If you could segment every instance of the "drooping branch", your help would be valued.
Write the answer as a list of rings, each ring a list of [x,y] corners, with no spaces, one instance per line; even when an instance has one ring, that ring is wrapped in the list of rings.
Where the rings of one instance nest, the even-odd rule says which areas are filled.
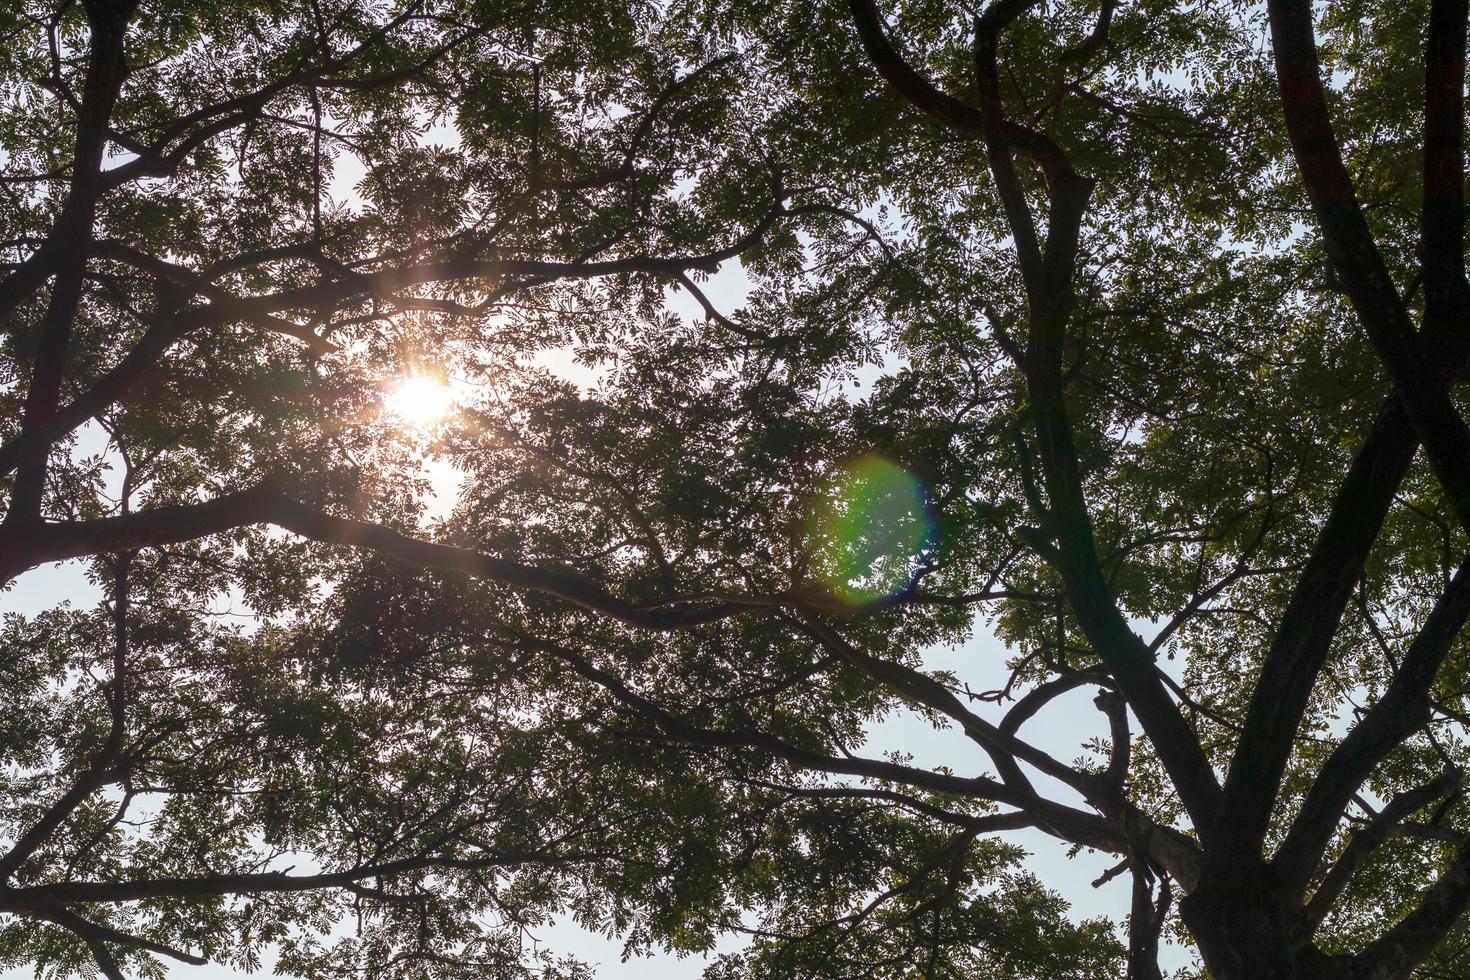
[[[756,779],[741,778],[741,782],[775,790],[796,798],[821,799],[862,799],[890,803],[934,820],[978,833],[988,833],[1034,827],[1034,818],[1022,811],[975,816],[945,809],[908,794],[889,789],[840,786],[793,786]]]
[[[227,872],[175,878],[145,878],[117,881],[78,881],[0,889],[0,911],[22,914],[62,904],[131,902],[153,899],[182,899],[238,895],[295,893],[341,888],[360,881],[396,876],[436,868],[473,871],[532,864],[564,864],[592,859],[598,856],[572,852],[506,849],[481,857],[466,858],[445,854],[424,854],[392,861],[379,861],[341,870],[299,876],[284,872]]]
[[[1017,763],[1023,761],[1087,796],[1096,789],[1090,776],[1065,764],[969,711],[959,699],[939,682],[903,664],[878,658],[859,650],[811,613],[804,613],[802,620],[811,634],[838,658],[889,689],[958,723],[967,736],[987,751],[1007,785],[1032,793],[1031,783],[1022,773]]]
[[[81,805],[98,790],[119,778],[126,736],[128,685],[130,574],[132,555],[124,553],[113,562],[113,587],[112,608],[113,640],[112,677],[104,691],[108,706],[108,731],[89,762],[64,793],[42,812],[41,816],[17,838],[9,850],[0,856],[0,882],[7,880],[37,851],[42,848]]]
[[[544,593],[634,627],[658,630],[682,629],[716,621],[761,608],[805,608],[804,596],[720,594],[675,596],[635,604],[617,596],[593,580],[564,571],[538,568],[468,548],[420,540],[379,524],[334,515],[300,502],[275,482],[267,482],[196,504],[164,506],[94,521],[44,523],[19,529],[0,530],[0,583],[40,564],[133,549],[164,547],[265,522],[318,542],[370,550],[410,567],[454,572],[521,590]]]
[[[635,255],[622,258],[579,262],[543,260],[471,258],[443,260],[349,275],[330,281],[227,302],[211,303],[207,321],[226,322],[302,309],[315,310],[357,298],[388,295],[405,288],[439,282],[466,280],[502,280],[519,277],[553,280],[573,280],[642,273],[671,276],[691,270],[716,271],[721,264],[737,256],[759,242],[778,221],[789,213],[778,200],[745,233],[725,246],[705,253],[668,256]]]
[[[1159,879],[1158,900],[1154,900],[1151,882],[1154,877],[1146,865],[1134,859],[1130,864],[1132,879],[1131,904],[1128,929],[1128,967],[1127,980],[1161,980],[1162,975],[1158,964],[1159,942],[1172,902],[1172,893],[1168,878]]]
[[[665,736],[681,742],[718,748],[752,748],[802,769],[838,775],[851,775],[1014,806],[1026,816],[1029,824],[1067,840],[1111,851],[1123,846],[1116,833],[1099,817],[1041,798],[985,777],[964,777],[846,754],[840,757],[823,755],[794,745],[756,729],[722,730],[705,728],[679,718],[614,675],[596,666],[580,653],[543,639],[522,635],[521,640],[526,646],[555,658],[654,725]]]
[[[84,918],[58,904],[42,903],[19,912],[57,925],[73,933],[85,942],[105,972],[109,966],[119,979],[123,975],[107,949],[108,944],[142,949],[192,965],[206,965],[208,961],[203,958],[147,938],[131,935]]]
[[[151,275],[209,300],[211,305],[239,303],[242,298],[211,282],[205,277],[187,268],[151,255],[120,240],[110,239],[93,242],[92,254],[122,261]],[[332,353],[336,348],[304,326],[267,314],[252,322],[264,328],[300,340],[313,355],[322,356]]]
[[[383,525],[330,515],[292,499],[273,484],[267,483],[197,504],[162,507],[93,521],[50,523],[15,531],[6,537],[0,580],[6,580],[34,565],[128,549],[167,546],[259,523],[270,523],[318,542],[369,549],[411,567],[458,572],[515,588],[549,594],[630,625],[654,629],[673,629],[707,623],[736,614],[749,607],[737,602],[678,605],[647,608],[616,597],[599,584],[567,572],[542,569],[468,549],[411,538]]]

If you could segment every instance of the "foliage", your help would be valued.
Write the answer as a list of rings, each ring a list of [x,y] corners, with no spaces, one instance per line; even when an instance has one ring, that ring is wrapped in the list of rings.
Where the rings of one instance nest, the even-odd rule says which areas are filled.
[[[168,957],[317,976],[585,978],[589,968],[533,941],[545,924],[566,917],[646,950],[708,955],[707,977],[1158,977],[1161,936],[1191,947],[1218,980],[1453,975],[1470,940],[1465,802],[1470,437],[1454,406],[1464,361],[1463,4],[1069,2],[682,0],[666,3],[471,0],[70,1],[23,3],[0,14],[0,403],[0,578],[79,558],[105,599],[5,621],[0,959],[48,974],[160,975]],[[1025,826],[1116,857],[1134,898],[1112,921],[1076,921],[1004,835]],[[876,726],[904,712],[965,735],[976,754],[954,770],[864,748]],[[932,667],[932,653],[991,631],[1014,651],[1002,691]],[[455,407],[442,421],[408,426],[391,403],[404,377],[447,377]],[[1069,761],[1026,740],[1063,711],[1092,732]]]

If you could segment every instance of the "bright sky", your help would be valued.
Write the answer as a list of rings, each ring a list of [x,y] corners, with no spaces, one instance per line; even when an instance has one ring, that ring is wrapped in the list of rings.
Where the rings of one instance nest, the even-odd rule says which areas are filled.
[[[1115,862],[1111,856],[1085,852],[1070,860],[1065,855],[1070,846],[1035,830],[1004,835],[1033,852],[1026,866],[1071,903],[1075,918],[1105,916],[1120,920],[1129,906],[1129,884],[1125,875],[1096,890],[1089,884]],[[599,964],[599,980],[696,980],[702,969],[702,960],[667,956],[621,963],[622,940],[595,935],[566,920],[542,931],[539,937],[553,949]],[[981,754],[959,731],[937,730],[913,714],[900,713],[871,728],[863,753],[876,756],[896,749],[913,755],[917,766],[947,766],[962,774],[981,772]],[[1065,761],[1078,757],[1083,740],[1107,733],[1103,716],[1091,705],[1089,693],[1082,689],[1056,701],[1027,725],[1025,737]],[[83,576],[79,563],[41,567],[23,575],[0,598],[0,612],[36,613],[66,599],[79,606],[97,601],[101,595]],[[938,648],[928,651],[926,662],[932,669],[952,670],[978,691],[1004,685],[1008,652],[983,625],[968,643],[957,649]],[[411,378],[385,393],[385,404],[416,421],[442,412],[444,392],[433,379]],[[427,467],[436,497],[430,512],[444,513],[452,505],[459,478],[446,464],[431,462]],[[744,290],[736,262],[733,272],[714,277],[706,291],[723,310],[738,305]],[[247,976],[219,966],[195,967],[176,965],[170,975],[181,980],[222,980]],[[550,356],[542,362],[574,381],[588,381],[585,371],[564,357]],[[1040,788],[1062,799],[1073,799],[1072,792],[1044,775],[1031,773]],[[1168,969],[1190,962],[1185,950],[1164,950],[1163,961]],[[102,441],[96,432],[84,434],[82,452],[100,452]],[[681,295],[673,301],[685,315],[700,315],[696,306]],[[867,389],[884,371],[875,367],[864,373],[863,388]],[[18,980],[31,975],[27,970],[0,972],[0,980]],[[740,940],[732,936],[721,949],[737,948]]]
[[[1116,861],[1111,856],[1085,852],[1070,860],[1065,855],[1070,846],[1035,830],[1004,834],[1033,853],[1026,867],[1070,902],[1076,919],[1104,916],[1120,921],[1129,907],[1129,882],[1124,875],[1097,890],[1089,885]],[[622,939],[601,937],[564,920],[538,936],[553,949],[600,965],[598,980],[697,980],[704,961],[664,956],[621,963]],[[981,772],[982,754],[957,730],[938,731],[912,714],[899,714],[873,727],[863,753],[876,756],[894,749],[913,754],[915,765],[948,766],[962,774]],[[1083,740],[1106,733],[1106,722],[1084,689],[1059,699],[1026,726],[1023,734],[1034,743],[1068,762],[1080,755]],[[83,606],[99,600],[99,592],[85,580],[78,563],[37,568],[20,577],[8,592],[0,593],[0,611],[33,614],[64,600]],[[993,689],[1005,684],[1008,652],[983,625],[963,648],[929,650],[925,660],[932,669],[952,669],[976,690]],[[427,422],[446,411],[446,392],[436,380],[420,376],[404,379],[385,393],[385,406],[411,423]],[[723,313],[738,308],[748,288],[738,262],[729,262],[701,288]],[[431,461],[425,467],[437,499],[430,513],[442,513],[452,506],[459,476],[444,463]],[[328,190],[334,200],[352,202],[363,171],[356,159],[341,158]],[[540,364],[574,382],[587,384],[591,376],[564,351],[550,351],[536,357]],[[195,967],[174,964],[169,974],[178,980],[223,980],[248,976],[219,966]],[[450,125],[435,125],[419,138],[422,144],[456,145],[459,136]],[[703,319],[702,310],[683,292],[670,296],[673,307],[685,316]],[[1164,949],[1160,964],[1167,970],[1189,964],[1187,950]],[[1073,799],[1072,792],[1039,773],[1030,773],[1041,790],[1054,790],[1058,799]],[[885,371],[880,366],[862,372],[859,398]],[[84,452],[101,452],[106,440],[84,435]],[[28,970],[0,971],[0,980],[21,980],[32,975]],[[732,939],[720,948],[738,948],[739,941]]]
[[[1026,866],[1069,901],[1075,918],[1105,916],[1120,920],[1129,906],[1129,884],[1125,875],[1096,890],[1089,885],[1116,861],[1111,856],[1085,852],[1070,860],[1065,855],[1070,846],[1038,831],[1019,831],[1003,835],[1033,852]],[[697,980],[703,961],[665,955],[622,964],[622,940],[595,935],[565,920],[537,936],[552,948],[601,965],[598,980]],[[947,765],[962,774],[980,772],[980,751],[955,729],[937,730],[912,714],[903,713],[873,727],[862,752],[871,756],[898,749],[913,755],[916,766]],[[1067,761],[1077,757],[1082,740],[1106,732],[1103,716],[1092,706],[1088,692],[1080,690],[1060,698],[1028,725],[1024,733],[1033,743]],[[20,576],[11,590],[0,596],[0,612],[37,613],[66,598],[77,605],[99,600],[100,593],[84,579],[78,564],[44,566]],[[956,649],[931,649],[925,659],[931,669],[953,670],[975,689],[993,689],[1005,683],[1007,650],[983,627],[968,644]],[[224,980],[249,976],[220,966],[195,967],[175,965],[170,975],[178,980]],[[1187,950],[1166,948],[1161,958],[1166,969],[1188,964]],[[1040,789],[1067,800],[1070,792],[1045,776],[1031,772]],[[22,980],[31,976],[29,970],[0,971],[0,980]],[[731,939],[722,948],[736,948],[739,940]]]

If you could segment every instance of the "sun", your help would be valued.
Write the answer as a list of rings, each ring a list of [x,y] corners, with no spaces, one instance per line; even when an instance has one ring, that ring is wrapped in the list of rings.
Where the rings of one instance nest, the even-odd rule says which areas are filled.
[[[453,396],[448,386],[438,378],[424,374],[413,374],[400,379],[386,390],[383,401],[385,409],[395,415],[406,428],[426,428],[443,419],[453,406]]]

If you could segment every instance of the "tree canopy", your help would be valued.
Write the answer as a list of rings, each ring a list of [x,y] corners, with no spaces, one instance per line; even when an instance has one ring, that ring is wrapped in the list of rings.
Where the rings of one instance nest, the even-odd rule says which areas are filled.
[[[589,967],[532,937],[566,916],[642,951],[704,953],[706,978],[1158,978],[1166,939],[1196,954],[1178,976],[1239,980],[1400,980],[1463,976],[1470,961],[1470,643],[1470,433],[1462,415],[1470,296],[1464,227],[1466,1],[968,0],[22,0],[0,13],[0,581],[76,560],[102,596],[0,624],[0,963],[54,976],[156,977],[178,961],[321,977],[586,979]],[[1133,898],[1108,919],[1078,920],[1006,833],[1025,827],[1112,857]],[[875,725],[904,711],[964,737],[973,753],[942,767],[866,747]],[[1008,647],[1008,681],[997,690],[931,656],[990,632]],[[1037,745],[1060,716],[1089,732],[1070,758]]]

